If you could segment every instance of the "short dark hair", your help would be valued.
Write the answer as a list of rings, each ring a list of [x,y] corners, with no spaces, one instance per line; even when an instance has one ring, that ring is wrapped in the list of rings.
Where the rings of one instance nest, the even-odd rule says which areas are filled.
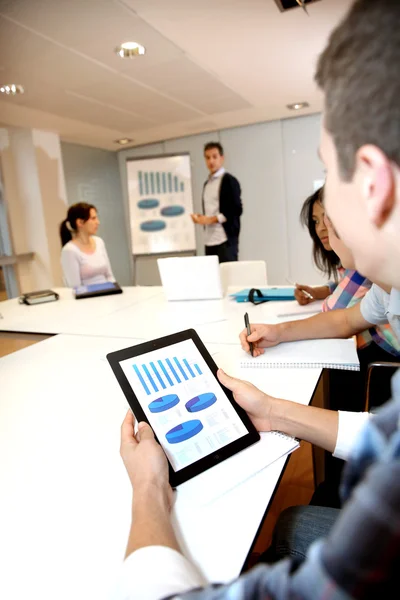
[[[71,241],[72,237],[72,232],[77,232],[77,227],[76,223],[77,219],[82,219],[85,223],[90,217],[90,213],[91,209],[97,210],[95,206],[90,204],[84,203],[77,203],[69,207],[67,214],[67,218],[61,223],[59,229],[61,240],[62,246]]]
[[[316,202],[323,204],[323,187],[321,187],[306,199],[302,207],[300,215],[300,220],[303,226],[307,228],[313,241],[313,251],[312,249],[314,263],[321,272],[325,274],[328,278],[332,278],[337,282],[337,270],[340,265],[340,259],[333,250],[329,251],[325,249],[317,234],[314,220],[313,219],[313,207]]]
[[[399,0],[356,0],[346,16],[331,35],[327,46],[319,58],[315,79],[320,87],[325,93],[325,126],[332,136],[338,155],[340,173],[343,179],[349,181],[353,176],[355,164],[355,156],[358,149],[365,144],[374,144],[382,150],[390,160],[400,165],[400,79],[399,75],[400,55],[400,4]]]
[[[206,143],[204,147],[204,153],[208,150],[214,149],[214,148],[218,150],[220,155],[223,156],[224,156],[224,152],[223,147],[219,142],[215,142],[211,141],[211,142]]]

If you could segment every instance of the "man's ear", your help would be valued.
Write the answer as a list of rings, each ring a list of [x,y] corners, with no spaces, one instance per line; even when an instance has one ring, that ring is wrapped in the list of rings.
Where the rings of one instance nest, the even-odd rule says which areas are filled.
[[[392,163],[382,150],[376,146],[372,145],[364,145],[358,151],[356,157],[356,170],[355,175],[358,179],[361,190],[362,197],[367,209],[368,218],[373,225],[378,228],[382,227],[388,220],[395,206],[395,176]]]

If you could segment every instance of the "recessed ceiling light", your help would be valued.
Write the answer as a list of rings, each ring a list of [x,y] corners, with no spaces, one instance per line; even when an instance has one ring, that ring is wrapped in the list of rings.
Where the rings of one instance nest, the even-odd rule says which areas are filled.
[[[141,45],[136,42],[126,42],[115,48],[115,52],[122,58],[133,58],[142,55],[144,55],[146,51],[144,46]]]
[[[115,140],[115,143],[117,143],[121,145],[125,145],[134,141],[133,139],[127,138],[122,138],[118,140]]]
[[[286,105],[288,109],[293,110],[298,110],[309,107],[309,106],[308,102],[297,102],[299,103],[295,103]]]
[[[0,86],[0,93],[11,95],[22,94],[24,93],[24,89],[22,85],[12,84],[5,84]]]

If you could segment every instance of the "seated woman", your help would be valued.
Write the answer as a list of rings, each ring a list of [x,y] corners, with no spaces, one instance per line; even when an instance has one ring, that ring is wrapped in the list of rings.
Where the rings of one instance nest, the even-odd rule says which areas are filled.
[[[322,300],[328,297],[334,290],[343,271],[340,264],[340,259],[330,246],[328,232],[324,219],[325,211],[323,205],[323,187],[321,187],[305,200],[300,215],[300,221],[308,230],[313,242],[313,255],[314,263],[319,270],[330,279],[335,280],[325,285],[312,287],[305,285],[297,284],[295,291],[295,297],[299,304],[305,305],[316,300]]]
[[[67,217],[60,225],[60,235],[62,244],[61,261],[65,283],[69,287],[74,287],[102,283],[110,281],[115,281],[104,242],[101,238],[95,235],[100,224],[95,206],[84,203],[78,203],[71,206],[68,210]]]

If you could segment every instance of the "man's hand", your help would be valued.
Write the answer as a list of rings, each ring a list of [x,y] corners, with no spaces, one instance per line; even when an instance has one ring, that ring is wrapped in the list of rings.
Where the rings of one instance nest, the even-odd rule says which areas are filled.
[[[251,334],[247,335],[247,329],[244,329],[239,336],[242,348],[247,352],[250,353],[249,341],[253,343],[253,356],[256,357],[262,354],[265,348],[277,345],[282,341],[280,338],[280,329],[279,325],[257,324],[251,324]]]
[[[247,412],[251,420],[258,431],[270,431],[272,428],[271,417],[273,405],[281,401],[262,392],[249,382],[228,376],[222,369],[218,369],[217,375],[220,383],[232,391],[236,402]]]
[[[134,490],[135,495],[148,492],[156,489],[166,493],[170,506],[172,505],[173,493],[169,483],[168,472],[168,465],[166,457],[161,447],[155,440],[153,432],[150,426],[144,422],[139,423],[137,435],[134,432],[135,420],[134,416],[129,409],[121,426],[121,440],[120,453]]]
[[[191,214],[192,221],[196,224],[202,225],[204,226],[218,223],[218,220],[216,216],[208,216],[197,214]]]

